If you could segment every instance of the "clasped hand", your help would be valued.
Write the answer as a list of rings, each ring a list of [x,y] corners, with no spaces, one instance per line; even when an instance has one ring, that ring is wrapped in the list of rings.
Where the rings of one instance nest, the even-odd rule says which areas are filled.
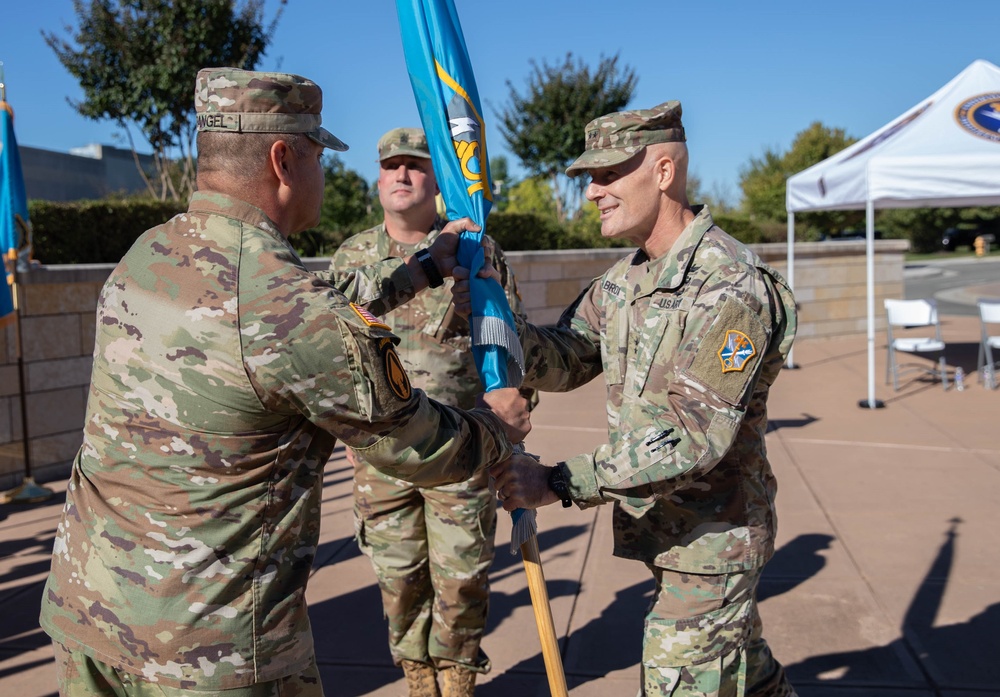
[[[514,454],[508,459],[489,468],[489,472],[498,499],[505,510],[512,511],[519,508],[534,509],[554,503],[560,499],[548,485],[548,478],[552,468],[542,464],[533,456],[526,454]]]

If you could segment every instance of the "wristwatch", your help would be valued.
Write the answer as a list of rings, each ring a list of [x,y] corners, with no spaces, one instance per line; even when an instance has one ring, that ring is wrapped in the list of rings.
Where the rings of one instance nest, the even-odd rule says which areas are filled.
[[[435,288],[439,287],[443,284],[444,280],[436,264],[427,249],[421,249],[414,254],[414,256],[421,266],[428,280],[429,288]]]
[[[562,507],[567,508],[572,505],[572,499],[569,492],[568,484],[568,480],[562,464],[558,464],[550,469],[548,480],[548,487],[557,494],[562,503]]]

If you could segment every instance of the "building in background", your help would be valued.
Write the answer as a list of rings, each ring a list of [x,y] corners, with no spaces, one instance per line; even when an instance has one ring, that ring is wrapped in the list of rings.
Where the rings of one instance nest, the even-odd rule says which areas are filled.
[[[136,166],[133,151],[100,144],[91,144],[65,153],[24,146],[20,146],[20,151],[27,198],[54,201],[71,201],[83,199],[99,199],[112,194],[134,194],[146,192],[146,186]],[[139,154],[139,160],[146,173],[153,173],[152,156]]]

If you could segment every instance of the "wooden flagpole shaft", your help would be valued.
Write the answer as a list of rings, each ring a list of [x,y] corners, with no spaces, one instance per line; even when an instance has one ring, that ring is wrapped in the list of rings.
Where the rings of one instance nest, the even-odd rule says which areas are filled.
[[[539,550],[536,536],[532,535],[520,547],[528,583],[528,587],[540,640],[545,668],[552,697],[567,697],[568,692],[558,642],[556,637],[549,599],[540,560]]]

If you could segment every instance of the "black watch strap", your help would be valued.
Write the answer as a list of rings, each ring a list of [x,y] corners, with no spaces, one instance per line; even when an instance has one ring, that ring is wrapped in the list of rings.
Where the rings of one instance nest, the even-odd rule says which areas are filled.
[[[421,266],[428,280],[428,284],[430,288],[435,288],[439,287],[443,284],[444,280],[435,262],[427,249],[422,249],[413,254]]]
[[[568,479],[563,465],[559,464],[551,468],[548,479],[548,485],[550,489],[554,491],[562,502],[562,507],[566,508],[572,506],[572,499],[570,495],[568,484]]]

